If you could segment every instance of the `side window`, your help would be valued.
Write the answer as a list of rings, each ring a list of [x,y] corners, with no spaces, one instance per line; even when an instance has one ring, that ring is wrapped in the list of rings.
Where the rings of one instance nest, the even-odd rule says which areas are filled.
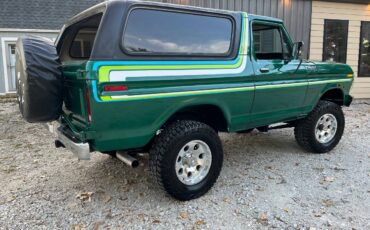
[[[285,33],[280,26],[276,26],[263,24],[253,23],[253,43],[255,55],[257,59],[262,60],[281,60],[285,59],[290,58],[291,54],[291,50],[288,39]]]
[[[57,40],[57,47],[58,53],[62,62],[77,59],[89,59],[93,50],[95,39],[102,17],[103,13],[99,13],[92,16],[83,19],[65,28],[59,36]]]
[[[126,52],[133,54],[158,55],[207,56],[228,56],[231,51],[233,27],[233,21],[227,18],[176,12],[156,10],[152,9],[134,9],[129,15],[123,38],[123,46]]]
[[[324,25],[324,38],[323,57],[323,61],[331,61],[343,63],[346,63],[347,49],[348,27],[348,21],[342,20],[325,20]]]
[[[84,28],[79,30],[72,43],[70,49],[70,56],[74,58],[89,58],[91,53],[96,34],[97,30],[97,28]]]

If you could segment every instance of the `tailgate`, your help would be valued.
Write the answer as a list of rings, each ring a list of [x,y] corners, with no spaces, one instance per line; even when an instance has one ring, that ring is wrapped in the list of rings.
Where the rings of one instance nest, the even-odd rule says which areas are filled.
[[[86,85],[85,73],[86,61],[74,61],[69,63],[63,63],[64,87],[64,105],[63,110],[65,114],[76,127],[80,129],[84,129],[88,124],[88,114],[86,100]]]

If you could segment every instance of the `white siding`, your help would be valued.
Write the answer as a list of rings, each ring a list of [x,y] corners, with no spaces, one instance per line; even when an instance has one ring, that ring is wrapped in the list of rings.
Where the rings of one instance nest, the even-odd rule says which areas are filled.
[[[29,30],[9,29],[4,29],[0,28],[0,95],[9,93],[5,91],[7,82],[5,78],[6,73],[7,69],[4,69],[4,62],[6,62],[6,57],[3,57],[3,47],[2,41],[9,39],[18,38],[19,36],[30,35],[34,35],[47,37],[53,39],[55,39],[58,34],[58,31],[33,30]],[[6,65],[8,63],[5,63],[5,67]]]
[[[358,77],[357,73],[358,69],[359,48],[361,21],[370,21],[370,5],[362,4],[340,3],[317,1],[313,1],[312,6],[311,33],[310,55],[310,59],[315,60],[322,60],[324,28],[324,19],[330,19],[349,20],[349,26],[347,54],[347,64],[351,65],[351,66],[355,72],[355,82],[351,91],[351,94],[356,98],[370,98],[370,77]]]

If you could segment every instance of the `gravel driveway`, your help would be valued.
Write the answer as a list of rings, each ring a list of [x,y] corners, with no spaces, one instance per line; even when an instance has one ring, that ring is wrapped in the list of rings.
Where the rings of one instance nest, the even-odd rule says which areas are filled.
[[[247,229],[281,228],[296,229],[370,229],[370,101],[360,101],[345,110],[347,123],[343,139],[334,151],[328,154],[315,155],[303,151],[295,142],[292,129],[276,130],[265,133],[253,132],[249,134],[221,134],[225,153],[224,165],[219,180],[211,191],[199,199],[187,202],[176,201],[154,188],[149,179],[147,156],[143,156],[141,165],[136,169],[129,168],[119,161],[102,154],[94,154],[91,161],[77,161],[72,154],[62,149],[54,149],[52,136],[39,124],[29,124],[22,120],[19,114],[17,105],[13,102],[0,102],[0,229],[142,229],[146,228],[163,229]]]

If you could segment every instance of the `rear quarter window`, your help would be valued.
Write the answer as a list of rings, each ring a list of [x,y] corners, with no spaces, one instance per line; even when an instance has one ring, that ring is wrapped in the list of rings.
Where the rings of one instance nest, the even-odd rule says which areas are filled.
[[[98,27],[94,28],[84,28],[80,29],[72,42],[70,49],[70,56],[74,58],[82,58],[87,59],[90,57],[92,50],[97,31]]]
[[[129,54],[144,55],[159,55],[199,56],[227,56],[231,53],[233,34],[233,21],[228,17],[193,14],[185,12],[179,12],[151,9],[145,9],[137,8],[130,12],[126,25],[123,37],[123,47],[125,52]]]

